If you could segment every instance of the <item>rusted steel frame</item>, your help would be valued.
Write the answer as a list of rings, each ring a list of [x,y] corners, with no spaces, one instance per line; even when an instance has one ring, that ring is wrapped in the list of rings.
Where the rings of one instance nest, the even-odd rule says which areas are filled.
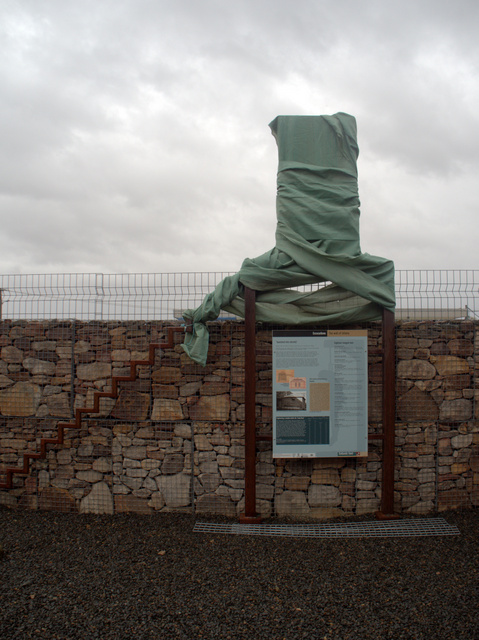
[[[382,434],[383,446],[382,480],[381,499],[381,509],[377,514],[377,518],[391,518],[396,517],[394,513],[394,481],[395,459],[395,398],[396,376],[395,353],[395,317],[393,312],[383,308],[382,324],[383,334],[383,347],[382,396],[382,412],[383,430]]]
[[[240,522],[251,523],[261,521],[256,512],[256,393],[256,343],[255,312],[256,292],[245,286],[245,512],[240,517]]]
[[[75,412],[75,418],[73,422],[65,423],[59,423],[57,426],[57,438],[42,438],[40,442],[40,452],[23,454],[23,467],[9,467],[5,469],[6,482],[0,484],[0,490],[8,490],[13,488],[13,475],[28,475],[29,472],[30,460],[42,459],[46,458],[48,444],[64,444],[64,433],[66,429],[80,429],[83,414],[100,412],[100,399],[104,397],[111,398],[118,398],[119,391],[118,382],[134,382],[137,378],[137,367],[144,365],[153,365],[155,361],[155,353],[157,349],[166,348],[172,348],[174,345],[173,333],[183,331],[183,327],[168,327],[167,332],[168,340],[163,343],[153,343],[149,345],[149,355],[148,360],[139,360],[130,362],[130,376],[113,376],[111,382],[111,392],[94,392],[93,401],[93,406],[84,408],[77,408]]]

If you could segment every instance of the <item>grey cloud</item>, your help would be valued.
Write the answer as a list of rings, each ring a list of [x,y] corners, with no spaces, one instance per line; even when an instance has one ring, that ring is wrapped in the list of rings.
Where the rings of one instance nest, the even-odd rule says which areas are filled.
[[[409,3],[374,0],[363,2],[297,0],[225,2],[218,0],[191,2],[114,0],[74,2],[29,0],[0,6],[0,42],[4,55],[0,63],[0,211],[2,215],[0,270],[133,271],[236,270],[244,257],[253,257],[274,246],[276,149],[266,124],[280,113],[317,113],[348,111],[358,118],[360,150],[360,193],[363,197],[363,250],[396,258],[403,268],[443,261],[473,263],[475,258],[459,248],[464,229],[477,229],[476,179],[478,166],[477,73],[479,50],[476,34],[478,3],[440,0]],[[462,226],[453,230],[446,222],[458,200]],[[425,192],[418,175],[428,182]]]

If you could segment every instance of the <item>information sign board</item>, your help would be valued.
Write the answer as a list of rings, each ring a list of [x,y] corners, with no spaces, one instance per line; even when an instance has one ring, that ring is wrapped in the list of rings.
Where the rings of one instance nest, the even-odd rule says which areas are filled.
[[[368,449],[368,384],[367,330],[336,330],[288,331],[273,331],[273,458],[366,456]]]

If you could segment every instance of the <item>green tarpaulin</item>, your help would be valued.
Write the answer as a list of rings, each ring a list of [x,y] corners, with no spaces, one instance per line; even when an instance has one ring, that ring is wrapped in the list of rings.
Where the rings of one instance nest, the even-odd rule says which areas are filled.
[[[277,185],[277,215],[276,246],[270,251],[254,259],[246,259],[237,274],[224,279],[197,309],[184,312],[186,322],[193,325],[193,333],[187,334],[183,348],[194,361],[205,365],[208,351],[208,333],[205,323],[216,319],[222,309],[244,317],[244,286],[256,290],[256,321],[288,325],[339,324],[380,319],[383,307],[393,311],[395,307],[394,282],[394,265],[392,261],[361,252],[359,237],[359,204],[357,174],[358,151],[355,119],[347,114],[339,113],[332,116],[279,116],[269,125],[278,144],[279,162]],[[307,293],[299,292],[288,288],[317,283],[334,283]]]

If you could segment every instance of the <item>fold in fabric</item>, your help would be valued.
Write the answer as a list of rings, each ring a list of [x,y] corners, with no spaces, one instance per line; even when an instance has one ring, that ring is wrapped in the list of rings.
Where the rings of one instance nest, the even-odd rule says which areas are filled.
[[[182,347],[192,360],[205,366],[208,352],[208,331],[205,323],[216,319],[222,309],[244,318],[244,286],[256,291],[256,321],[289,325],[339,324],[380,319],[383,308],[395,311],[394,266],[392,261],[361,252],[359,237],[359,202],[357,176],[357,159],[359,151],[356,140],[356,120],[348,114],[340,113],[333,116],[279,116],[269,125],[278,145],[279,161],[276,204],[277,214],[276,245],[272,250],[254,259],[245,259],[239,272],[222,280],[197,309],[184,311],[185,322],[192,325],[192,333],[187,333]],[[289,288],[322,283],[332,283],[310,292],[298,292]]]

